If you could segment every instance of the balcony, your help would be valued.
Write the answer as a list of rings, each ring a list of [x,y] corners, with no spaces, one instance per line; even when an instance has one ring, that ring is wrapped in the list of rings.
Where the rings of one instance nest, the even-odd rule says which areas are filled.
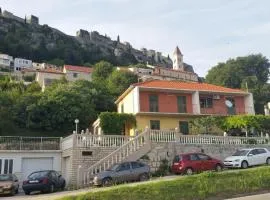
[[[229,108],[225,106],[214,106],[216,107],[208,108],[200,108],[200,110],[201,114],[218,115],[240,115],[247,114],[251,113],[252,107],[244,108],[246,107],[241,107]]]

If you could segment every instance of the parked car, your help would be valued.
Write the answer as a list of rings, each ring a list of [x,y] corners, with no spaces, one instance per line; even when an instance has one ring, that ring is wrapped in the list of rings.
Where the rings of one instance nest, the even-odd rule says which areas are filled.
[[[19,185],[18,178],[17,179],[16,175],[12,174],[0,174],[0,194],[9,194],[13,196],[13,195],[17,194],[19,189]]]
[[[230,168],[247,168],[250,166],[252,166],[266,164],[270,165],[270,153],[268,149],[264,148],[250,148],[246,149],[242,149],[235,152],[232,156],[225,158],[224,162],[224,166]]]
[[[64,189],[66,184],[64,178],[54,170],[46,170],[42,171],[39,171],[31,173],[28,177],[27,180],[23,181],[23,183],[22,187],[24,191],[25,194],[28,195],[33,191],[50,192],[50,193],[55,191],[57,189]]]
[[[131,162],[125,162],[118,164],[113,165],[112,167],[105,171],[101,172],[94,177],[93,181],[93,185],[100,186],[100,185],[105,186],[109,186],[115,183],[127,182],[136,181],[145,181],[149,179],[150,175],[150,167],[147,165],[143,163],[135,161]]]
[[[186,174],[190,175],[194,173],[194,172],[198,172],[212,170],[220,171],[224,168],[223,167],[222,161],[219,160],[202,153],[188,153],[184,154],[176,155],[173,161],[173,163],[171,167],[172,172],[176,174]]]

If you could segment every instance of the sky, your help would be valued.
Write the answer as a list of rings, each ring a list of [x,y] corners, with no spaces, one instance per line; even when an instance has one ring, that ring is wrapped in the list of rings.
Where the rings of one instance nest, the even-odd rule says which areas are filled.
[[[143,47],[150,49],[154,49],[161,52],[165,55],[171,55],[177,44],[184,56],[184,62],[193,65],[195,72],[201,76],[205,76],[208,70],[220,62],[224,62],[228,59],[251,54],[261,53],[270,60],[270,0],[45,0],[0,0],[0,6],[3,10],[7,10],[18,16],[23,17],[27,14],[32,14],[38,16],[41,24],[47,24],[52,27],[56,28],[70,35],[75,35],[77,30],[82,29],[90,31],[96,30],[101,34],[110,36],[114,41],[120,34],[120,40],[130,42],[133,47],[139,49]]]

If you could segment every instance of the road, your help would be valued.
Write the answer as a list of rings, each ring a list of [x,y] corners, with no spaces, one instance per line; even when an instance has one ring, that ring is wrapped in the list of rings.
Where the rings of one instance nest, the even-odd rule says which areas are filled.
[[[230,199],[227,200],[270,200],[270,193],[266,193],[266,194],[253,195],[249,196],[236,198]]]

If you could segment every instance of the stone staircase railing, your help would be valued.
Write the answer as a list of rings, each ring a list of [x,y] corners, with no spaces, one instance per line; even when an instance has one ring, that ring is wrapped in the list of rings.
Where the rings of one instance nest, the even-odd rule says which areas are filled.
[[[109,168],[115,164],[120,162],[127,161],[136,160],[147,153],[151,148],[149,138],[149,132],[150,131],[146,130],[144,132],[126,142],[116,150],[114,151],[110,154],[97,162],[93,165],[91,166],[87,169],[79,169],[77,180],[77,185],[80,187],[88,186],[91,182],[95,175],[96,174],[105,170]]]

